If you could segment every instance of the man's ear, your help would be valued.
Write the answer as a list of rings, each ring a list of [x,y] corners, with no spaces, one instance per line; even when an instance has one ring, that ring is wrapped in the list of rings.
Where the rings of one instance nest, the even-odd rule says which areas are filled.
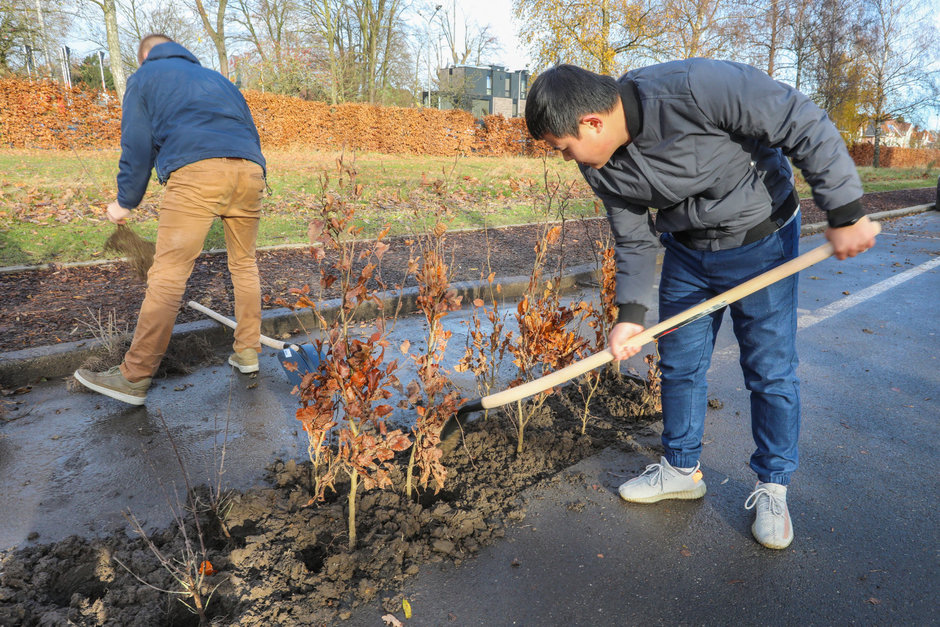
[[[586,125],[592,132],[598,133],[602,131],[604,126],[604,120],[599,114],[593,113],[583,115],[579,121],[579,125]]]

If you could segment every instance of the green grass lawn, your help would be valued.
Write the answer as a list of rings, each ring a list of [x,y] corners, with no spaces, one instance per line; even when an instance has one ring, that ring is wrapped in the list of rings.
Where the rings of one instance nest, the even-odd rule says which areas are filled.
[[[356,219],[366,237],[390,225],[393,234],[419,233],[424,225],[443,218],[451,229],[518,224],[562,216],[573,218],[597,214],[594,199],[575,166],[558,158],[490,157],[436,157],[364,153],[346,156],[336,152],[282,151],[267,154],[269,194],[265,201],[258,242],[259,246],[306,243],[307,226],[316,215],[326,192],[356,205]],[[115,256],[101,248],[114,227],[104,217],[104,208],[115,196],[119,151],[72,151],[0,149],[0,266],[94,260]],[[859,169],[866,192],[935,186],[940,169]],[[141,205],[132,218],[132,227],[145,238],[154,239],[162,188],[154,179]],[[206,249],[225,247],[221,225],[217,222],[207,237]],[[798,191],[808,197],[809,187],[798,176]]]

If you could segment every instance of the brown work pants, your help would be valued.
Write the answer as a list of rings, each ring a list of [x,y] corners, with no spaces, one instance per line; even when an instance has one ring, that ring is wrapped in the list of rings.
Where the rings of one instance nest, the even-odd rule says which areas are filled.
[[[260,352],[261,301],[259,276],[255,255],[255,247],[265,183],[261,166],[246,159],[211,158],[187,165],[171,173],[160,209],[155,258],[148,275],[146,294],[141,307],[133,340],[121,366],[121,372],[128,381],[137,381],[154,375],[168,345],[187,282],[214,218],[220,217],[224,228],[229,268],[234,288],[236,328],[234,346],[236,351],[252,348]]]

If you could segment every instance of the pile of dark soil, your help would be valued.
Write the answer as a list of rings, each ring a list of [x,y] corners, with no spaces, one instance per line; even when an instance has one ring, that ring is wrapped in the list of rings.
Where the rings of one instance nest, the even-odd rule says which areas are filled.
[[[403,497],[400,491],[361,492],[358,510],[359,549],[348,552],[345,485],[323,504],[311,504],[308,463],[276,462],[269,469],[270,486],[232,495],[224,521],[232,537],[226,539],[217,520],[205,512],[200,519],[211,565],[217,572],[208,578],[208,587],[218,586],[206,607],[209,618],[221,624],[260,625],[324,625],[342,619],[357,605],[380,597],[387,611],[401,613],[400,584],[430,562],[449,561],[458,564],[504,534],[505,525],[522,520],[527,512],[520,492],[541,481],[559,481],[558,472],[608,446],[644,449],[656,440],[658,414],[650,410],[643,384],[633,378],[607,373],[596,395],[586,433],[581,435],[581,423],[568,408],[583,404],[571,385],[551,398],[527,427],[524,452],[517,457],[514,428],[504,414],[497,412],[467,425],[463,440],[455,440],[446,458],[448,481],[441,492],[428,491],[416,499]],[[173,591],[181,589],[142,540],[120,535],[92,541],[73,536],[59,543],[25,548],[3,556],[0,568],[0,625],[196,625],[199,621],[174,597],[156,588]],[[151,541],[167,558],[183,555],[184,536],[178,527],[152,534]],[[194,543],[197,536],[191,520],[187,523],[187,536]]]
[[[3,295],[3,306],[0,310],[0,352],[94,338],[92,319],[113,315],[116,325],[134,328],[144,292],[144,284],[126,262],[103,265],[0,273],[0,291]],[[448,233],[454,281],[478,280],[492,271],[501,277],[529,275],[534,259],[533,247],[537,238],[537,227],[523,226],[495,230]],[[289,291],[312,281],[318,267],[306,249],[261,252],[258,257],[265,308],[276,308],[279,297],[291,300]],[[225,255],[205,254],[197,260],[183,300],[196,300],[227,316],[233,313],[233,294]],[[595,263],[597,256],[595,241],[605,241],[608,231],[605,219],[567,222],[565,238],[552,252],[549,269],[562,255],[568,265]],[[936,189],[928,188],[868,194],[863,198],[863,206],[871,213],[936,202]],[[394,240],[383,259],[382,274],[387,285],[410,284],[403,272],[408,266],[409,247],[404,239]],[[803,224],[824,223],[826,215],[810,200],[802,200]],[[197,312],[184,308],[177,319],[180,323],[200,319]]]

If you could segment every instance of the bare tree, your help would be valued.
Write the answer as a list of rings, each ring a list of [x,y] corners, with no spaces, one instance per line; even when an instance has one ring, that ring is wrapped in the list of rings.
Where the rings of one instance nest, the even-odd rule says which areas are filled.
[[[304,8],[311,21],[311,34],[317,37],[321,43],[325,68],[325,74],[329,87],[328,91],[331,103],[335,104],[347,100],[350,53],[350,43],[347,37],[348,31],[347,25],[350,20],[349,10],[344,0],[306,0]]]
[[[235,38],[250,44],[254,52],[238,57],[237,74],[238,81],[253,73],[257,78],[257,83],[264,89],[280,93],[309,97],[312,91],[316,91],[311,84],[311,70],[315,57],[308,27],[304,25],[298,0],[236,0],[233,21],[241,27],[240,32]],[[254,68],[247,68],[244,62],[246,58],[254,60],[249,63]]]
[[[665,0],[664,4],[665,20],[663,24],[665,31],[658,39],[658,47],[662,60],[678,58],[707,57],[727,57],[733,55],[735,40],[740,33],[736,26],[738,22],[730,0]]]
[[[125,45],[125,58],[129,56],[132,60],[131,66],[136,66],[136,53],[137,43],[145,36],[152,33],[163,33],[193,52],[203,52],[199,43],[201,28],[193,22],[191,15],[187,14],[188,9],[177,0],[118,0],[118,8],[124,18],[123,39],[132,43]]]
[[[0,5],[0,76],[12,71],[14,60],[20,51],[25,51],[27,45],[33,47],[31,36],[31,32],[29,16],[29,7],[16,0],[1,0]],[[23,66],[27,60],[23,57]]]
[[[875,130],[874,167],[880,167],[880,125],[889,120],[916,115],[928,106],[936,107],[940,101],[940,70],[935,69],[940,58],[940,39],[936,28],[930,24],[931,8],[915,0],[866,0],[864,8],[869,21],[861,47],[866,63],[866,88],[861,106]]]
[[[749,63],[764,70],[770,77],[776,77],[780,72],[781,56],[788,40],[792,37],[787,18],[791,0],[742,0],[733,24],[738,36],[745,44],[744,49]]]
[[[229,69],[228,56],[225,31],[227,5],[229,0],[209,0],[208,6],[201,0],[192,0],[195,6],[191,6],[199,16],[200,20],[207,35],[214,45],[218,59],[220,73],[227,78]],[[209,10],[214,9],[214,15],[210,16]]]
[[[799,90],[803,88],[804,79],[813,55],[812,37],[813,33],[812,18],[812,6],[816,0],[788,0],[784,17],[789,37],[784,40],[782,48],[789,53],[790,62],[787,66],[793,78],[793,86]]]
[[[455,10],[449,11],[445,9],[440,15],[438,20],[441,32],[447,44],[449,53],[449,61],[454,66],[468,64],[479,65],[496,53],[501,49],[498,39],[493,33],[490,25],[482,26],[471,20],[461,11],[460,20],[462,28],[458,28],[458,16]]]
[[[864,30],[860,22],[860,8],[856,0],[820,0],[817,4],[813,17],[813,41],[815,52],[812,73],[815,84],[815,94],[819,105],[828,112],[834,112],[844,99],[852,97],[846,90],[857,92],[858,86],[848,84],[851,65],[858,59],[854,54],[855,34]]]
[[[360,86],[362,97],[370,102],[375,102],[378,90],[387,86],[392,50],[391,45],[395,38],[395,33],[404,7],[401,0],[352,0],[354,14],[357,16],[359,30],[360,70]]]
[[[126,87],[126,75],[122,53],[116,0],[78,0],[79,5],[86,7],[93,6],[100,10],[105,28],[105,33],[109,59],[109,66],[111,70],[118,99],[122,101]]]
[[[236,0],[236,13],[232,20],[242,26],[245,32],[244,38],[252,44],[264,64],[278,66],[287,34],[287,25],[290,20],[296,17],[295,12],[296,8],[294,0]]]

